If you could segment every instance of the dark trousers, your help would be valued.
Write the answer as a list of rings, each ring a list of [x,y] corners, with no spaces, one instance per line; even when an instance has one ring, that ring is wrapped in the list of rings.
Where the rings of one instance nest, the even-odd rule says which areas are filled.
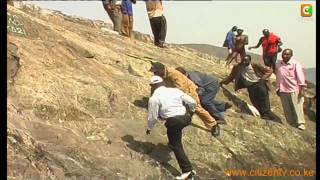
[[[164,43],[165,41],[167,29],[167,25],[165,16],[161,16],[159,17],[154,17],[150,19],[151,28],[154,36],[154,44],[156,45],[160,45]]]
[[[261,82],[259,82],[247,88],[249,95],[249,97],[252,103],[257,109],[259,112],[261,116],[270,116],[270,111],[271,113],[270,107],[270,103],[268,90],[266,84]]]
[[[205,86],[204,90],[200,96],[201,105],[205,110],[209,112],[210,115],[216,119],[224,119],[224,112],[226,111],[224,102],[220,102],[215,100],[216,94],[218,93],[220,86],[218,83],[212,83]]]
[[[277,54],[273,55],[265,55],[263,56],[264,64],[267,66],[272,68],[274,73],[275,73],[275,69],[277,58]]]
[[[165,125],[167,128],[167,134],[170,146],[170,147],[173,151],[180,167],[183,173],[188,172],[192,170],[192,166],[183,148],[182,141],[181,143],[182,137],[182,129],[187,126],[191,123],[191,116],[187,115],[183,115],[185,116],[178,116],[172,117],[167,119]]]

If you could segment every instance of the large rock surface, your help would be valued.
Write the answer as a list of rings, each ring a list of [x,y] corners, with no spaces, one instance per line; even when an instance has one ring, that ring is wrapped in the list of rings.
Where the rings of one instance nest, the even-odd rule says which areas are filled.
[[[180,170],[172,152],[167,147],[166,129],[160,122],[149,136],[145,135],[147,113],[146,106],[150,91],[148,84],[149,79],[152,75],[148,70],[151,66],[150,61],[159,61],[171,67],[183,66],[188,69],[200,71],[215,75],[219,78],[225,77],[231,69],[223,69],[218,59],[199,55],[199,53],[174,44],[165,49],[154,47],[148,36],[137,35],[138,39],[129,40],[109,31],[110,27],[101,22],[67,16],[59,12],[44,10],[30,5],[26,6],[15,2],[15,6],[8,5],[8,12],[15,20],[12,26],[17,24],[25,30],[25,35],[8,31],[8,79],[9,83],[8,96],[8,179],[172,179]],[[265,121],[248,114],[246,106],[235,106],[226,113],[227,125],[222,126],[222,135],[218,138],[213,138],[198,117],[193,117],[193,125],[185,128],[183,139],[185,149],[194,167],[198,173],[197,179],[257,179],[248,177],[226,177],[224,170],[237,168],[242,169],[272,168],[295,169],[303,170],[303,168],[315,170],[316,138],[315,120],[311,121],[307,118],[307,131],[300,131],[285,122],[279,99],[272,90],[271,95],[272,110],[281,118],[281,123]],[[225,87],[224,93],[220,91],[217,98],[224,101],[229,99],[235,102],[248,102],[247,91],[234,94],[232,85]],[[293,179],[292,177],[281,177],[278,179]],[[306,179],[306,177],[295,177],[294,179]]]

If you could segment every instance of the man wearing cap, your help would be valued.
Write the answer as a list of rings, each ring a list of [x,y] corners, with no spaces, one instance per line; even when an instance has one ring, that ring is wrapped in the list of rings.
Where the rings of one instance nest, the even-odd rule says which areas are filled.
[[[182,142],[182,129],[187,126],[191,124],[191,117],[195,109],[196,105],[196,101],[191,97],[177,88],[169,88],[165,87],[163,83],[163,79],[159,76],[152,76],[150,84],[151,88],[154,89],[154,93],[150,98],[148,104],[148,127],[146,132],[147,136],[151,131],[158,120],[166,120],[165,125],[167,129],[167,135],[169,143],[169,148],[171,148],[174,153],[182,172],[181,176],[178,176],[174,179],[178,179],[180,180],[193,177],[196,173],[193,169],[191,164],[183,148]]]
[[[251,50],[253,48],[255,49],[260,47],[260,45],[262,45],[263,51],[263,55],[264,64],[272,68],[275,74],[275,69],[277,58],[278,51],[279,52],[281,52],[281,48],[279,47],[283,44],[282,43],[279,37],[272,33],[270,33],[268,29],[264,29],[262,33],[263,33],[263,37],[260,38],[258,43],[256,46],[252,46],[247,49]]]
[[[196,106],[195,112],[204,123],[206,127],[210,129],[213,136],[219,136],[220,132],[220,129],[216,121],[201,105],[197,90],[198,87],[189,79],[181,73],[173,68],[166,67],[166,66],[158,62],[152,62],[152,66],[150,70],[151,71],[156,75],[161,77],[164,79],[166,86],[171,87],[175,87],[181,90],[192,97],[192,98],[196,100],[197,105]]]

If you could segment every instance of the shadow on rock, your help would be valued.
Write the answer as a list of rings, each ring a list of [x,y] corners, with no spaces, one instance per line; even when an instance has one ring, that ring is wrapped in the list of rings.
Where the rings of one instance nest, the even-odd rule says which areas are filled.
[[[273,121],[274,122],[283,124],[283,123],[280,117],[273,112],[270,112],[270,113],[273,118],[273,119],[267,121]]]
[[[148,107],[148,105],[149,97],[144,97],[140,100],[135,100],[134,103],[135,106],[147,109]]]
[[[146,155],[154,160],[158,162],[168,171],[174,176],[180,175],[180,173],[176,168],[169,164],[169,162],[171,159],[170,153],[169,155],[170,150],[166,145],[160,144],[160,143],[156,145],[152,143],[148,142],[143,142],[135,140],[132,135],[126,135],[121,138],[124,142],[128,142],[127,147],[139,153],[145,154]]]

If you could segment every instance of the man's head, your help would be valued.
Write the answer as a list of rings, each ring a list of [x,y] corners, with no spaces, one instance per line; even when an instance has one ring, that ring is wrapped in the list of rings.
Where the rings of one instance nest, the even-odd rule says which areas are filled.
[[[290,60],[293,55],[293,53],[292,49],[287,49],[283,50],[282,54],[282,58],[285,63],[286,63]]]
[[[161,64],[163,63],[155,62],[151,62],[152,66],[150,69],[150,71],[154,73],[154,75],[161,76],[159,77],[164,77],[165,73],[165,65]]]
[[[233,26],[232,29],[233,32],[237,31],[238,27],[237,26]]]
[[[163,79],[159,76],[155,76],[157,75],[153,76],[152,77],[149,84],[151,87],[151,91],[152,91],[151,95],[152,94],[154,90],[163,85]]]
[[[251,56],[249,55],[247,55],[243,57],[241,61],[241,63],[245,65],[246,66],[248,66],[251,62]]]
[[[240,35],[243,33],[243,29],[237,29],[237,34]]]
[[[268,29],[263,29],[262,34],[263,32],[264,37],[268,37],[270,33]]]
[[[179,67],[175,68],[175,69],[180,72],[184,75],[188,74],[187,73],[185,69],[181,67]]]

